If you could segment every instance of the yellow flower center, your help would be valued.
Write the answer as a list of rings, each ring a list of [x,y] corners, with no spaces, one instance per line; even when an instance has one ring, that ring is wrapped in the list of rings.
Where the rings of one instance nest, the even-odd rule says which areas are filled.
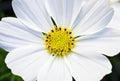
[[[74,48],[75,44],[75,38],[72,34],[72,31],[70,29],[63,27],[65,28],[61,27],[54,27],[54,28],[50,30],[52,31],[50,31],[46,34],[44,35],[45,37],[44,41],[47,49],[50,54],[58,56],[63,56],[67,55],[71,53],[73,48]]]

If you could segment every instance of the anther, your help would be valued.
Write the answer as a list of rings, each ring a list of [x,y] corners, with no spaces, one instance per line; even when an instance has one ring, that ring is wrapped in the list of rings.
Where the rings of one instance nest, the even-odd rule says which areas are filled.
[[[68,34],[68,32],[65,33]]]
[[[69,38],[72,39],[72,37]]]
[[[51,35],[47,35],[50,37],[51,37]]]
[[[71,45],[74,45],[72,42]]]
[[[63,52],[63,49],[60,51]]]
[[[54,32],[54,30],[50,30],[53,32]]]
[[[69,51],[72,49],[68,48]]]
[[[64,30],[66,31],[68,29],[65,28]]]
[[[61,27],[58,29],[61,30]]]

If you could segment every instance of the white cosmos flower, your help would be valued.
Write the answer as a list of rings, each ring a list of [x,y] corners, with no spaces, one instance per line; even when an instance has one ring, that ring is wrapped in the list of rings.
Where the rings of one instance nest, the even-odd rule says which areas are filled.
[[[7,18],[3,18],[0,23],[0,46],[10,52],[9,53],[6,58],[5,61],[7,65],[12,71],[14,74],[19,75],[26,81],[72,81],[72,75],[76,81],[99,81],[107,74],[111,72],[112,67],[109,61],[103,54],[110,56],[116,55],[120,50],[120,31],[113,28],[106,27],[112,17],[113,13],[113,9],[109,5],[109,0],[91,0],[87,2],[84,0],[13,0],[12,5],[17,18],[13,18],[11,17]]]

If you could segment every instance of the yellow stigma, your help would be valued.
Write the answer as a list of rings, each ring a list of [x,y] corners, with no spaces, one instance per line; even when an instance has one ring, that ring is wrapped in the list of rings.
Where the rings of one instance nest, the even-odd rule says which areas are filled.
[[[63,27],[65,28],[61,27],[54,27],[54,28],[50,30],[46,35],[45,33],[45,37],[44,41],[47,49],[50,54],[58,56],[63,56],[67,55],[71,53],[73,48],[74,48],[75,44],[75,38],[72,34],[72,31],[70,29]]]

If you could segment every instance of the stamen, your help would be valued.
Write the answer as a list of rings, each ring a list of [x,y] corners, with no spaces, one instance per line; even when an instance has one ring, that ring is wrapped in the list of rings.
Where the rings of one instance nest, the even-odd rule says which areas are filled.
[[[52,53],[53,57],[54,55],[59,56],[63,56],[67,55],[71,53],[73,48],[74,48],[75,44],[75,38],[72,34],[72,31],[71,30],[67,28],[57,27],[58,28],[54,28],[49,32],[45,35],[45,40],[44,38],[45,42],[46,48],[51,55]]]
[[[53,32],[54,32],[54,30],[50,30]]]
[[[72,32],[69,32],[70,35]]]

